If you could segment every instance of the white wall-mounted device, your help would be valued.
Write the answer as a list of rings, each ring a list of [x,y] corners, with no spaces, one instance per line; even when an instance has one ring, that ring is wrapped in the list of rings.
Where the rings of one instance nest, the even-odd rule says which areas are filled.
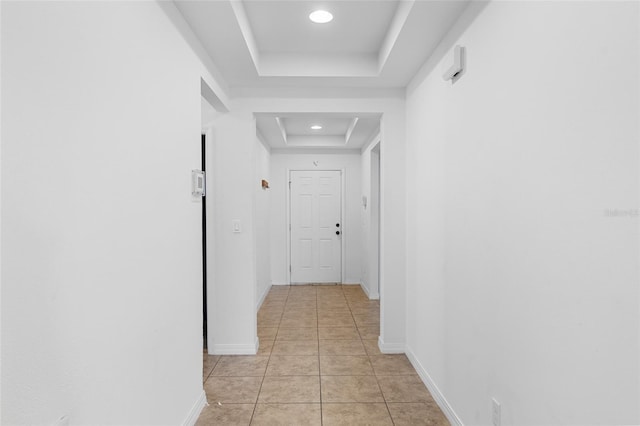
[[[464,70],[465,62],[465,48],[462,46],[456,45],[453,50],[454,56],[454,61],[450,68],[446,70],[442,77],[446,81],[451,80],[454,82],[461,76]]]
[[[199,197],[205,196],[205,172],[200,170],[192,170],[192,194],[194,197],[201,196]]]

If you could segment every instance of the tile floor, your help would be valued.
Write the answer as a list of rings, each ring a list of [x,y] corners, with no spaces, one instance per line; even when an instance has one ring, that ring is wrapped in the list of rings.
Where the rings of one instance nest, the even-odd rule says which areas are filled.
[[[420,425],[450,425],[405,355],[383,355],[376,344],[379,331],[379,302],[369,300],[358,285],[306,285],[302,286],[273,286],[258,313],[259,354],[249,356],[218,356],[204,355],[203,381],[209,404],[200,415],[197,425]]]

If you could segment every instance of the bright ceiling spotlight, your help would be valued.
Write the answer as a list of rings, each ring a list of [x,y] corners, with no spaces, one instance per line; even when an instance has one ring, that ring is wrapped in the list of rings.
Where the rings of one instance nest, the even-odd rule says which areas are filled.
[[[322,128],[322,126],[318,125],[313,125],[309,128],[311,128],[311,130],[321,130]]]
[[[323,10],[316,10],[309,15],[309,18],[312,22],[322,24],[332,21],[333,17],[333,16],[330,12]]]

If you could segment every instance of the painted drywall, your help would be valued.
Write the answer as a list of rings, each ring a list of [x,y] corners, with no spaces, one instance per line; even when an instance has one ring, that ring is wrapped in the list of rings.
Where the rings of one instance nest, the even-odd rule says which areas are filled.
[[[259,308],[271,286],[271,245],[270,241],[271,235],[270,207],[271,195],[271,189],[263,189],[261,182],[265,180],[272,186],[270,170],[270,148],[262,142],[259,136],[256,140],[255,161],[255,178],[253,183],[255,196],[255,215],[254,219],[256,228],[255,234],[256,238],[255,252],[256,260],[256,308]]]
[[[271,261],[272,279],[274,284],[288,284],[288,274],[289,262],[287,249],[288,227],[287,197],[288,193],[289,170],[344,170],[343,181],[345,206],[344,211],[346,216],[343,220],[342,227],[344,258],[345,259],[343,283],[360,283],[361,242],[360,211],[361,184],[360,159],[359,152],[347,154],[287,154],[273,153],[271,157],[272,183],[271,224]]]
[[[200,84],[206,70],[157,2],[2,2],[2,347],[2,425],[50,425],[66,414],[71,425],[101,424],[136,425],[183,424],[194,420],[202,403],[202,381],[200,204],[191,199],[190,171],[199,167],[200,121]]]
[[[638,183],[639,51],[639,6],[637,2],[492,2],[487,5],[472,5],[407,90],[407,351],[423,374],[440,392],[440,401],[450,404],[452,421],[475,425],[492,425],[490,398],[495,397],[502,405],[502,425],[639,424],[638,317]],[[451,47],[455,44],[466,46],[467,72],[453,85],[440,77],[451,61]]]
[[[209,210],[215,218],[212,230],[215,234],[213,242],[215,256],[210,264],[213,268],[215,286],[211,290],[210,304],[209,345],[208,350],[210,354],[253,354],[257,351],[256,288],[256,228],[254,211],[256,202],[255,194],[256,178],[255,164],[256,138],[255,122],[251,112],[233,100],[230,104],[230,111],[217,117],[213,125],[215,132],[214,145],[209,159],[213,166],[213,173],[209,174],[209,183],[214,193]],[[240,232],[234,232],[233,221],[240,221]]]
[[[361,214],[362,242],[361,246],[362,256],[361,269],[362,279],[361,286],[370,299],[379,299],[379,283],[379,217],[380,213],[379,202],[379,187],[380,159],[379,155],[380,147],[380,135],[376,134],[362,149],[361,164],[362,197],[366,197],[366,206],[361,203]],[[377,173],[378,178],[377,182],[373,179]]]

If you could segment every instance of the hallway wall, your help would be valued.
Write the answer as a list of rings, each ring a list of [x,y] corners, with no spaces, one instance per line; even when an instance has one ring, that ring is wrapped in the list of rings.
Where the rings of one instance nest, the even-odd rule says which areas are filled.
[[[263,179],[268,181],[270,187],[273,185],[271,177],[270,168],[271,159],[270,148],[260,140],[260,136],[258,136],[256,142],[255,165],[255,177],[254,181],[255,195],[255,205],[256,243],[256,305],[257,309],[267,295],[271,285],[271,213],[271,197],[272,189],[262,189],[261,182]]]
[[[287,154],[274,152],[271,157],[272,182],[271,225],[271,259],[272,283],[277,284],[288,284],[288,276],[289,260],[287,256],[288,217],[287,206],[287,194],[288,170],[345,170],[344,181],[345,192],[344,197],[346,203],[342,229],[344,238],[343,245],[345,262],[343,282],[349,284],[360,283],[361,245],[360,206],[361,188],[360,155],[358,151],[345,154],[327,154],[317,153]],[[313,165],[314,160],[319,166]]]
[[[407,351],[423,376],[444,397],[463,424],[492,425],[490,398],[495,397],[502,405],[502,425],[639,424],[638,277],[639,111],[639,6],[638,2],[492,2],[472,5],[407,90],[407,152],[408,224]],[[440,78],[452,60],[451,48],[455,43],[467,47],[467,71],[455,85]]]
[[[201,316],[201,205],[191,198],[190,171],[200,167],[201,77],[212,78],[157,2],[2,2],[2,321],[2,425],[51,425],[66,414],[70,425],[105,424],[137,425],[184,424],[203,403]]]
[[[379,197],[378,183],[372,182],[372,158],[378,158],[377,169],[378,177],[380,172],[379,167],[380,134],[376,134],[363,148],[361,154],[361,168],[362,196],[366,197],[367,201],[367,207],[361,206],[361,225],[362,233],[361,246],[363,260],[361,269],[362,279],[362,286],[364,290],[370,298],[377,299],[380,297],[378,288],[379,272],[379,250],[375,242],[377,238],[379,245],[379,230],[374,228],[379,221],[380,208],[379,210],[379,200],[373,199]],[[377,202],[378,206],[378,212],[374,211]],[[376,153],[372,153],[372,149],[376,149]]]

